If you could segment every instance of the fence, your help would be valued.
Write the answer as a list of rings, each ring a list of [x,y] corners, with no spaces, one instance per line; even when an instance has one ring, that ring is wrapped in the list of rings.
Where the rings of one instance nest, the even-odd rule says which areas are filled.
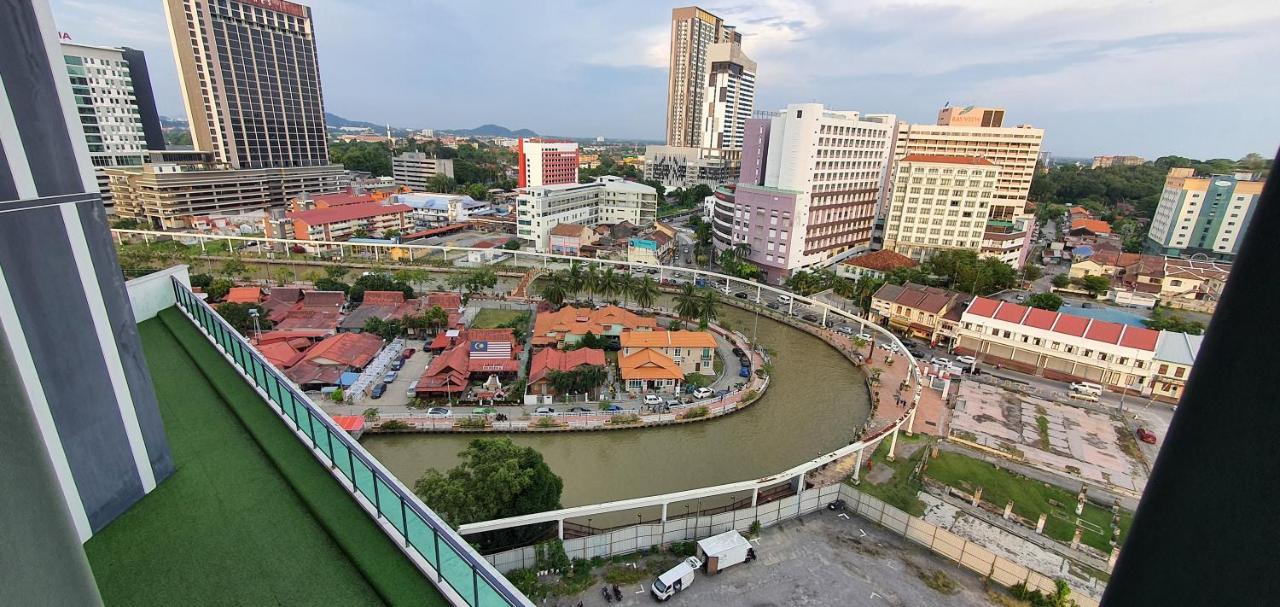
[[[533,606],[530,602],[444,522],[386,470],[326,414],[263,358],[247,341],[176,278],[172,283],[178,306],[273,407],[284,423],[291,425],[299,437],[340,482],[416,566],[426,574],[453,604],[471,607],[509,606]]]
[[[846,501],[846,510],[869,520],[983,577],[1007,587],[1023,582],[1028,589],[1041,591],[1047,594],[1055,592],[1054,579],[1010,560],[947,530],[910,515],[882,501],[845,484],[809,488],[799,494],[752,508],[743,508],[710,516],[696,516],[673,518],[661,523],[642,523],[586,537],[563,540],[565,552],[571,558],[609,557],[649,549],[673,542],[697,540],[733,529],[745,533],[755,521],[766,527],[818,510],[838,499]],[[530,546],[486,556],[497,570],[505,571],[533,566],[535,562],[535,547]],[[1099,601],[1091,595],[1075,592],[1072,597],[1080,607],[1097,607]]]

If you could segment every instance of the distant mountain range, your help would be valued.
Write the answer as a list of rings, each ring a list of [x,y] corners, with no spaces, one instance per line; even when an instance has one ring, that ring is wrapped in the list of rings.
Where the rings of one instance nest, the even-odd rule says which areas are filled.
[[[369,122],[350,120],[331,113],[326,112],[324,114],[327,126],[333,128],[352,127],[373,129],[379,131],[385,130],[386,126]]]
[[[486,124],[472,129],[459,129],[437,130],[437,132],[463,136],[504,137],[514,138],[529,137],[538,137],[537,133],[531,130],[527,129],[512,130],[500,125],[490,124]]]

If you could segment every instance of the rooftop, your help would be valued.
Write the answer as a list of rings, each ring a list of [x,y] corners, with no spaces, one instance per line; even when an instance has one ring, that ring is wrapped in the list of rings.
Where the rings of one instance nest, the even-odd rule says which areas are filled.
[[[679,366],[669,357],[657,351],[650,349],[644,349],[628,356],[622,356],[619,360],[620,375],[625,380],[683,379],[684,375]]]
[[[299,221],[311,225],[317,225],[363,219],[384,215],[409,212],[414,209],[406,205],[383,205],[374,203],[356,204],[291,212],[286,215],[289,219]]]
[[[1084,229],[1096,234],[1111,234],[1111,226],[1106,222],[1101,220],[1082,218],[1080,219],[1074,219],[1071,224],[1071,231]]]
[[[886,271],[901,268],[909,268],[919,266],[917,262],[908,257],[888,249],[884,249],[845,259],[842,263],[849,265],[877,271]]]
[[[626,332],[621,334],[620,339],[622,348],[663,348],[668,347],[715,348],[717,344],[712,333],[705,331],[643,331],[641,332]]]
[[[911,308],[925,311],[934,314],[943,313],[948,307],[958,303],[962,305],[968,301],[968,295],[939,288],[926,286],[908,282],[903,285],[885,284],[873,295],[873,299],[878,299]]]
[[[1185,365],[1193,365],[1203,340],[1203,335],[1193,335],[1162,330],[1157,341],[1154,359]]]
[[[175,307],[138,326],[175,465],[175,473],[152,493],[88,541],[84,547],[104,602],[109,605],[174,605],[201,602],[216,597],[222,604],[447,604],[436,590],[405,557],[260,397]]]
[[[978,296],[971,303],[964,314],[991,318],[1007,322],[1105,343],[1149,351],[1155,351],[1160,332],[1154,330],[1057,312],[1052,312]]]
[[[908,154],[900,161],[905,162],[914,162],[965,165],[996,166],[985,158],[973,156],[954,156],[940,155],[918,154]]]

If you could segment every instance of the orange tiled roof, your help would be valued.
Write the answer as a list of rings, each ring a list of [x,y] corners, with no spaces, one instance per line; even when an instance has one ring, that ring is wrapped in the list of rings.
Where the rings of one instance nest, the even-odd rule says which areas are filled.
[[[261,296],[261,289],[257,287],[232,287],[224,299],[224,301],[230,303],[259,303]]]
[[[910,268],[920,265],[915,260],[889,249],[884,249],[849,258],[842,262],[847,265],[865,268],[876,271],[886,271],[898,268]]]
[[[625,348],[631,348],[698,347],[716,347],[716,340],[710,332],[704,331],[654,331],[650,332],[630,332],[624,333],[620,336],[621,346]]]
[[[533,341],[534,345],[546,345],[557,343],[566,335],[584,335],[589,332],[599,336],[607,331],[606,325],[620,325],[624,332],[641,330],[648,331],[656,329],[657,323],[654,318],[642,316],[620,307],[610,305],[596,310],[566,306],[555,312],[540,313],[536,316]]]
[[[651,349],[645,349],[628,356],[621,357],[619,361],[620,373],[624,380],[683,379],[684,374],[671,358]]]
[[[1110,225],[1105,221],[1094,219],[1073,219],[1071,226],[1071,230],[1086,229],[1095,234],[1107,234],[1111,233]]]
[[[566,352],[546,347],[534,355],[531,365],[531,370],[528,381],[531,384],[541,379],[552,371],[568,371],[584,365],[604,366],[606,362],[603,350],[587,348],[583,348]]]
[[[328,338],[315,345],[304,354],[303,358],[307,361],[325,360],[356,369],[360,369],[367,365],[383,347],[383,338],[367,333],[343,333]]]

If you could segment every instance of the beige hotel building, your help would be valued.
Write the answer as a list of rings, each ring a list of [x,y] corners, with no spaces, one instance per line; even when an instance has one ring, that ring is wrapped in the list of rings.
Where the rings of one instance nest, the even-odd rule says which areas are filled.
[[[886,217],[883,248],[894,251],[918,261],[926,261],[935,251],[949,249],[980,250],[1001,172],[999,167],[982,157],[911,154],[900,159],[896,164],[893,193]]]

